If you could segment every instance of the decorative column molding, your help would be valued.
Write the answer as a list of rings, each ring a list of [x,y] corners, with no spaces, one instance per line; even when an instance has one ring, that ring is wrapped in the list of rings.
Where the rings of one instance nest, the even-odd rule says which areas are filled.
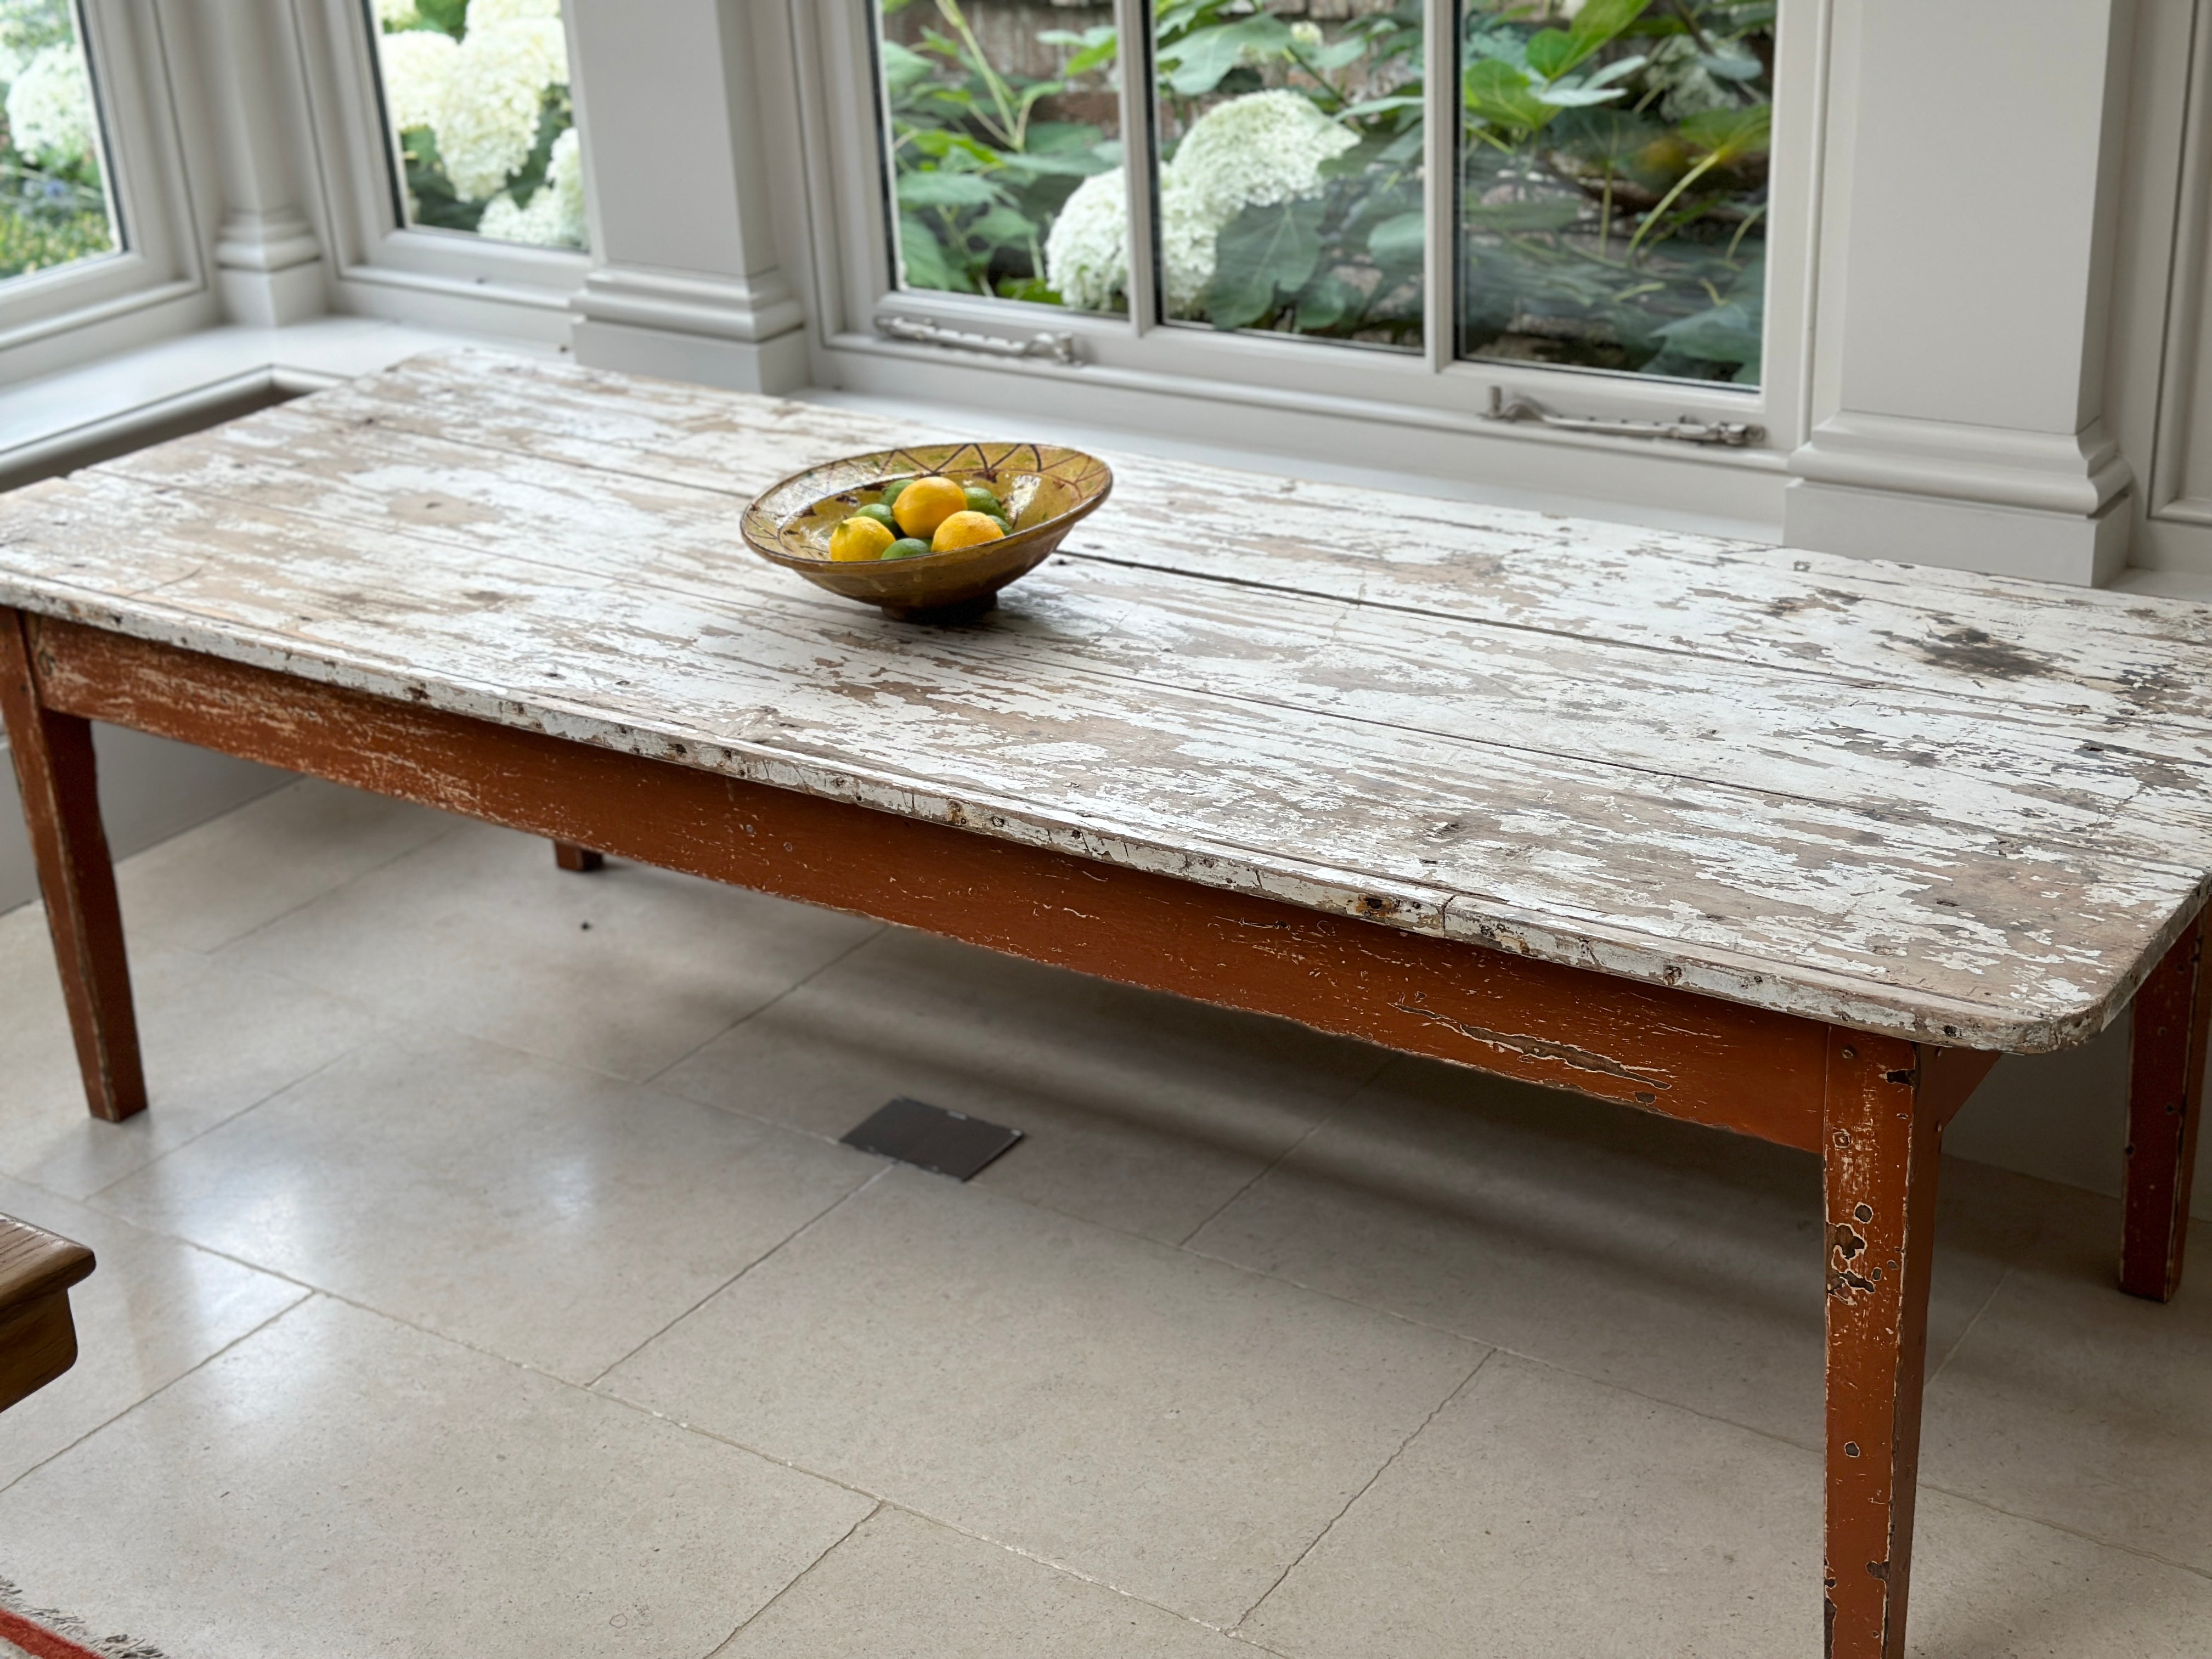
[[[790,391],[809,378],[804,310],[778,264],[755,85],[761,68],[749,0],[665,0],[647,8],[613,0],[568,0],[580,124],[584,136],[595,267],[574,301],[575,356],[582,363],[756,391]]]
[[[285,88],[273,74],[270,44],[289,40],[287,22],[271,0],[204,0],[202,10],[209,118],[214,128],[224,201],[215,249],[218,291],[225,313],[234,321],[264,328],[299,321],[327,311],[326,275],[313,227],[298,204],[298,185],[288,161],[295,147],[284,114]]]
[[[1791,545],[2087,584],[2110,580],[2126,562],[2131,472],[2103,422],[2102,397],[2118,182],[2127,112],[2134,0],[2040,0],[2030,21],[2013,0],[1949,0],[1939,7],[1844,0],[1837,10],[1835,121],[1831,133],[1820,316],[1831,334],[1816,368],[1811,436],[1790,458],[1784,537]]]

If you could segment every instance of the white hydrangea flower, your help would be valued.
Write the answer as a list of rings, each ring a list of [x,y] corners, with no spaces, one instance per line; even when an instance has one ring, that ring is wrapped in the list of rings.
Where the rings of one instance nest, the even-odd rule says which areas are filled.
[[[546,246],[582,248],[586,241],[581,175],[577,135],[573,126],[560,136],[552,149],[544,180],[526,207],[518,204],[511,191],[495,198],[487,206],[477,227],[479,234],[492,239]]]
[[[1096,311],[1108,309],[1127,287],[1127,198],[1124,176],[1119,170],[1087,178],[1070,198],[1047,240],[1045,249],[1047,281],[1071,307]],[[1204,203],[1170,172],[1162,179],[1159,251],[1169,314],[1183,318],[1198,313],[1214,271],[1218,226]]]
[[[375,10],[380,24],[387,30],[405,29],[418,21],[416,0],[376,0]]]
[[[1126,285],[1127,205],[1125,175],[1119,168],[1085,178],[1065,203],[1047,238],[1044,248],[1047,281],[1069,307],[1085,311],[1105,311]]]
[[[1325,36],[1321,26],[1310,21],[1302,21],[1291,26],[1290,33],[1296,46],[1309,51],[1319,48],[1324,44]]]
[[[6,100],[8,125],[14,144],[21,150],[60,159],[76,160],[89,155],[93,145],[94,119],[88,74],[75,46],[57,44],[40,50],[9,86]]]
[[[1176,318],[1199,315],[1215,269],[1218,234],[1244,206],[1273,204],[1315,193],[1322,187],[1321,164],[1357,142],[1355,136],[1317,112],[1298,93],[1262,92],[1225,101],[1198,119],[1160,175],[1159,251],[1167,311]],[[1104,310],[1127,285],[1127,195],[1123,174],[1119,170],[1087,178],[1065,204],[1045,245],[1047,281],[1071,307]]]
[[[396,131],[437,125],[442,115],[459,47],[451,37],[437,31],[410,31],[382,37],[380,42],[386,100],[392,124]]]
[[[542,189],[534,195],[528,207],[518,207],[511,193],[496,196],[486,207],[477,227],[478,234],[493,240],[546,246],[564,246],[560,204],[553,192]]]
[[[568,81],[564,33],[557,20],[523,19],[471,28],[459,46],[434,127],[447,177],[459,194],[470,199],[486,199],[499,191],[510,175],[526,161],[536,141],[541,100],[547,87]]]
[[[552,147],[544,193],[552,195],[558,202],[561,246],[583,247],[587,239],[583,173],[578,133],[573,126],[562,133]]]
[[[1163,179],[1158,237],[1166,306],[1170,316],[1188,318],[1202,313],[1204,295],[1215,271],[1217,240],[1221,225],[1212,215],[1204,198],[1176,175]]]
[[[1357,135],[1324,115],[1303,94],[1273,89],[1230,100],[1208,111],[1194,124],[1166,168],[1195,192],[1218,224],[1225,224],[1243,207],[1273,204],[1313,194],[1322,187],[1321,165],[1357,143]]]
[[[471,30],[498,23],[532,19],[559,19],[562,12],[561,0],[473,0],[468,9],[467,21]],[[410,6],[415,0],[405,0]]]

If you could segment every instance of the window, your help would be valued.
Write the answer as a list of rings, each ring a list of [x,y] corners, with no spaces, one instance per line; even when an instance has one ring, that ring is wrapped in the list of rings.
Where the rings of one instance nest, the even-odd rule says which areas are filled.
[[[550,247],[580,248],[586,245],[583,175],[571,105],[566,38],[558,0],[372,0],[384,107],[397,155],[397,183],[405,225],[475,234],[492,240]]]
[[[0,8],[0,281],[109,254],[119,247],[116,213],[110,197],[98,111],[77,17],[70,0],[7,0]]]
[[[1536,16],[1527,4],[1470,5],[1462,21],[1459,349],[1463,356],[1757,385],[1762,357],[1766,170],[1771,137],[1774,4],[1706,0],[1651,9],[1637,0],[1578,0]]]
[[[1561,413],[1753,434],[1750,448],[1655,442],[1604,473],[1531,475],[1528,485],[1617,493],[1621,466],[1733,471],[1747,480],[1722,511],[1771,517],[1782,459],[1803,428],[1803,333],[1818,101],[1785,97],[1778,126],[1776,87],[1814,83],[1825,51],[1825,8],[1754,0],[836,0],[791,8],[799,64],[817,78],[823,161],[808,162],[806,216],[817,228],[824,340],[845,385],[891,394],[966,375],[960,399],[981,393],[976,371],[1042,383],[1072,374],[1121,393],[1236,403],[1263,411],[1242,432],[1259,448],[1321,441],[1319,426],[1294,440],[1278,416],[1346,423],[1349,457],[1389,465],[1395,430],[1507,437],[1490,419],[1493,387]],[[1604,432],[1514,429],[1520,453],[1623,452]],[[1219,419],[1162,406],[1166,422],[1199,437]]]

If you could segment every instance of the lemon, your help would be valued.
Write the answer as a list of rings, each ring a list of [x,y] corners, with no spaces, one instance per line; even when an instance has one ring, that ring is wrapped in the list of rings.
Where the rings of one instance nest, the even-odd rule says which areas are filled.
[[[941,551],[969,546],[1004,538],[1006,532],[998,520],[984,513],[962,509],[947,516],[937,526],[931,542],[932,551]]]
[[[876,519],[855,515],[842,520],[830,533],[830,552],[832,561],[847,562],[875,560],[896,540],[892,532]]]
[[[898,495],[893,508],[899,529],[908,536],[930,538],[944,521],[966,509],[966,496],[962,486],[951,479],[939,475],[915,478]]]
[[[879,556],[885,561],[927,555],[933,550],[928,542],[915,538],[903,538],[888,546]]]

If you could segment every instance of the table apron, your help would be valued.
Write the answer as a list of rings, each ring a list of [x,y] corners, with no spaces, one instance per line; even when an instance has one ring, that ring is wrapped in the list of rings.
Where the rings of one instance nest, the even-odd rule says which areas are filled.
[[[46,707],[708,878],[896,923],[1056,966],[1296,1022],[1398,1049],[1816,1151],[1821,1146],[1826,1024],[1222,889],[322,684],[70,622],[27,616],[40,701]]]

